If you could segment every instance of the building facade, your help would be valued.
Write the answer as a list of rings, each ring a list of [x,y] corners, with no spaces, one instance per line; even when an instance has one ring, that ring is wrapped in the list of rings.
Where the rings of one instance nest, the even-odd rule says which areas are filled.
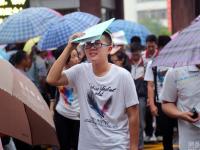
[[[124,17],[124,13],[123,0],[0,0],[0,23],[8,16],[18,12],[25,8],[32,7],[46,7],[54,9],[64,15],[71,12],[77,11],[81,11],[90,13],[99,17],[103,20],[106,20],[111,18],[114,17],[117,19],[123,19]]]
[[[168,25],[167,18],[167,0],[124,0],[124,18],[128,20],[134,21],[135,22],[139,22],[146,19],[153,19],[160,22],[162,25],[166,26]]]
[[[33,7],[46,7],[54,9],[64,15],[65,14],[76,11],[81,11],[90,13],[102,18],[102,20],[106,20],[113,17],[118,18],[123,18],[123,9],[124,11],[123,4],[123,0],[30,0],[30,6]]]
[[[0,23],[3,22],[4,19],[11,15],[15,13],[17,13],[23,9],[26,8],[30,7],[29,6],[29,0],[0,0]]]
[[[172,33],[176,33],[176,32],[181,30],[190,24],[193,19],[197,17],[200,13],[200,1],[198,0],[168,0],[168,3],[171,5],[170,12],[169,11],[171,18],[169,18],[170,22],[171,29]]]

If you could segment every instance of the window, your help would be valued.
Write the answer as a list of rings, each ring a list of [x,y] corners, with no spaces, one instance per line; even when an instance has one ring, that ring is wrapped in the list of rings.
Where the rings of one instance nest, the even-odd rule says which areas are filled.
[[[142,11],[138,11],[138,17],[140,20],[143,19],[147,18],[158,19],[163,19],[167,18],[167,10],[163,9],[164,10],[156,10]]]
[[[144,2],[157,1],[167,1],[165,0],[136,0],[139,2]]]

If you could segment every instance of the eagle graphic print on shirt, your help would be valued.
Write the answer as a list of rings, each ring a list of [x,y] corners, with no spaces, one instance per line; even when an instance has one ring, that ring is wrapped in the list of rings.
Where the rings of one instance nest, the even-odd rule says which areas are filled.
[[[113,104],[113,94],[116,92],[117,88],[112,88],[111,86],[101,85],[102,86],[98,85],[89,84],[89,88],[87,92],[87,101],[91,112],[94,112],[94,115],[91,116],[91,118],[84,119],[86,120],[84,121],[92,124],[96,126],[99,126],[107,128],[116,128],[118,124],[114,124],[109,121],[108,117],[110,112],[109,111],[111,107]]]
[[[107,101],[106,99],[105,103],[101,109],[99,105],[98,107],[97,101],[96,103],[95,95],[91,89],[89,92],[88,90],[87,96],[88,102],[90,106],[97,114],[103,118],[104,118],[104,114],[109,108],[112,102],[112,95]]]

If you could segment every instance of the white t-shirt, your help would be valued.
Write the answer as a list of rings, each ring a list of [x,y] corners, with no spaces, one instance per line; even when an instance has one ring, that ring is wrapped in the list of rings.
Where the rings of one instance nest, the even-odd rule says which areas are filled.
[[[144,77],[145,72],[145,68],[142,64],[141,66],[140,64],[142,60],[142,57],[141,60],[137,63],[139,64],[132,64],[131,67],[132,67],[131,70],[131,74],[134,80],[138,79],[139,78]]]
[[[80,118],[80,110],[79,103],[77,98],[77,94],[75,88],[68,87],[64,86],[60,87],[59,88],[59,95],[60,93],[58,104],[56,106],[56,111],[61,115],[67,118],[74,120],[79,120]]]
[[[174,69],[170,69],[167,73],[164,83],[163,89],[161,93],[161,99],[168,102],[172,102],[176,103],[178,109],[181,111],[186,112],[184,111],[189,111],[194,107],[196,108],[199,113],[200,111],[200,87],[199,89],[200,81],[200,70],[195,66],[189,66],[187,67],[183,67]],[[200,149],[200,121],[194,124],[181,120],[178,120],[179,130],[179,141],[180,149],[183,150],[188,150],[190,149],[195,150]]]
[[[79,146],[79,150],[129,150],[129,136],[128,117],[126,113],[126,108],[134,105],[139,104],[134,83],[130,73],[124,69],[113,64],[107,74],[101,77],[96,76],[93,72],[91,63],[83,63],[72,67],[68,70],[64,71],[69,81],[69,85],[71,86],[75,85],[77,89],[80,108],[80,123]]]
[[[156,102],[161,103],[162,100],[160,98],[160,94],[162,89],[165,76],[169,68],[170,69],[169,67],[158,66],[157,69],[157,87],[158,99],[156,99]],[[153,81],[154,83],[154,76],[152,68],[151,64],[152,66],[152,61],[149,61],[146,69],[144,80],[147,81]]]
[[[147,50],[146,50],[142,52],[142,58],[144,62],[144,66],[147,67],[147,64],[155,58],[157,53],[157,49],[155,52],[153,55],[154,56],[148,57],[146,57]]]

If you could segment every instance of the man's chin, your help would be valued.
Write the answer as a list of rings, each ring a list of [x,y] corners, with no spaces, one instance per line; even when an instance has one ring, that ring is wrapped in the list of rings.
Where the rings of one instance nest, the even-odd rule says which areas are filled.
[[[97,58],[95,57],[91,57],[88,59],[92,62],[93,61],[97,61]]]

